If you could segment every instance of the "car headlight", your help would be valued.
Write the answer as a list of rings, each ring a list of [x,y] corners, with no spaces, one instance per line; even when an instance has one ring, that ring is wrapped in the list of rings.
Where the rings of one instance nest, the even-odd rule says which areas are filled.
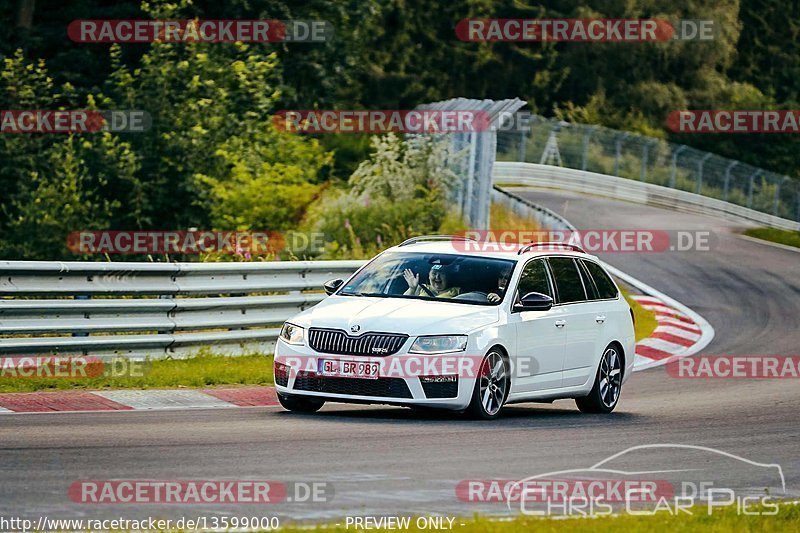
[[[304,344],[304,328],[298,326],[287,322],[284,324],[280,333],[280,338],[288,344],[300,345]]]
[[[410,349],[410,353],[429,354],[438,354],[465,351],[468,338],[466,335],[442,335],[440,336],[423,336],[417,337]]]

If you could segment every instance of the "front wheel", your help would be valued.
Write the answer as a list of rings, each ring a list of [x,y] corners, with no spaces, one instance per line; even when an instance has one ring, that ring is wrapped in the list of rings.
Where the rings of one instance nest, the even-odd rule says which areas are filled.
[[[293,412],[310,413],[318,411],[324,404],[324,400],[319,400],[312,398],[293,396],[286,396],[281,394],[277,394],[278,399],[280,404],[286,409]]]
[[[467,410],[474,418],[489,420],[498,418],[502,407],[507,395],[510,383],[508,365],[502,354],[496,350],[492,350],[486,355],[481,364],[470,404]]]
[[[579,410],[586,413],[611,413],[618,403],[622,384],[622,359],[617,347],[611,345],[606,348],[601,359],[592,390],[587,396],[575,400]]]

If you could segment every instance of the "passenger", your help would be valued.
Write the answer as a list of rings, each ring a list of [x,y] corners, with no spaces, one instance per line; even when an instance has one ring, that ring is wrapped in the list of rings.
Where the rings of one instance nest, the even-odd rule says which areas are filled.
[[[488,293],[487,300],[492,303],[498,303],[502,298],[501,294],[504,294],[507,289],[513,270],[511,266],[507,266],[499,274],[497,283],[498,287],[497,292]]]
[[[404,293],[405,295],[424,296],[443,298],[452,298],[460,294],[460,287],[450,287],[450,275],[443,265],[437,264],[432,266],[429,275],[430,285],[419,283],[419,274],[414,274],[411,269],[405,269],[403,275],[409,287]]]

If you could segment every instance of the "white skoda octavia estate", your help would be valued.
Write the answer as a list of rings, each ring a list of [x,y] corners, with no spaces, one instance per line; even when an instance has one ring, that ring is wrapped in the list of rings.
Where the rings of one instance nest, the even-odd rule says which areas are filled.
[[[274,375],[279,402],[290,411],[313,412],[329,402],[388,404],[465,411],[478,418],[495,419],[505,404],[574,398],[581,412],[609,413],[617,406],[622,386],[632,372],[635,345],[633,313],[617,286],[595,257],[572,245],[557,243],[532,243],[509,251],[454,236],[429,236],[410,239],[379,254],[346,280],[331,280],[324,285],[328,298],[285,322],[276,345]]]

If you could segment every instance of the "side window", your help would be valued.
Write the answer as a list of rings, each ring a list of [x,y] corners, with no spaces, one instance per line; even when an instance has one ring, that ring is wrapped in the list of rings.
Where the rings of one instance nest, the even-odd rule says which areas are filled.
[[[567,303],[583,301],[587,299],[579,271],[575,262],[572,258],[566,257],[552,257],[548,259],[552,270],[557,291],[559,303]]]
[[[520,298],[525,295],[531,292],[536,292],[553,297],[548,280],[546,268],[543,260],[533,260],[526,265],[521,275],[518,287],[518,294]]]
[[[583,260],[578,260],[579,269],[581,277],[583,281],[587,296],[589,300],[598,300],[602,298],[600,298],[598,290],[595,285],[591,275],[587,271],[585,263]]]
[[[583,261],[586,268],[592,277],[594,281],[601,299],[610,299],[615,298],[619,295],[616,287],[611,279],[601,266],[591,261]]]

